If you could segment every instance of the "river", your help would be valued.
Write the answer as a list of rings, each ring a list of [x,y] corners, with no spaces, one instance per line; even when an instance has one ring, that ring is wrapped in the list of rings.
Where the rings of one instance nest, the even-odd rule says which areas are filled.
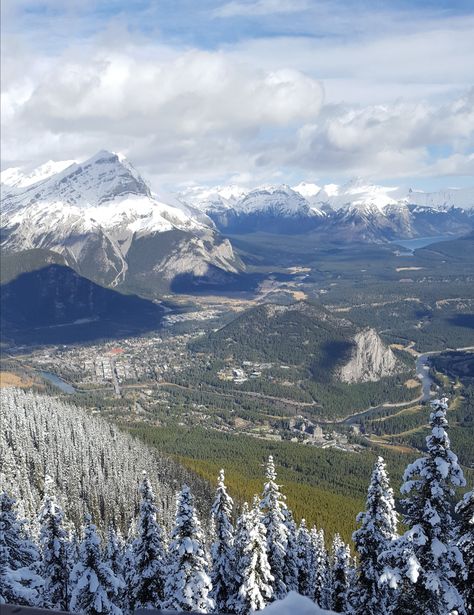
[[[428,401],[430,398],[431,388],[434,382],[429,372],[430,369],[428,359],[429,361],[429,354],[422,354],[417,357],[416,363],[416,373],[418,378],[422,384],[422,397],[421,401]]]
[[[72,394],[76,392],[74,387],[60,378],[56,375],[50,372],[44,371],[39,371],[39,374],[46,380],[58,388],[65,393]]]

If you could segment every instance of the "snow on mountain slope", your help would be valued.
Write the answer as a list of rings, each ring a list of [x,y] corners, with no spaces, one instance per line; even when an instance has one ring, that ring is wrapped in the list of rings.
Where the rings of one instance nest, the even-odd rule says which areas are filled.
[[[410,190],[407,195],[402,200],[409,204],[414,204],[423,207],[428,207],[442,211],[454,207],[469,210],[474,210],[474,187],[460,189],[446,189],[431,193]]]
[[[175,256],[183,249],[188,254],[186,240],[199,244],[194,263],[187,259],[187,270],[181,262],[177,272],[202,273],[208,266],[223,268],[234,273],[239,268],[230,243],[219,239],[210,219],[197,209],[175,200],[171,205],[158,200],[133,166],[123,157],[107,151],[102,151],[82,163],[75,163],[33,184],[20,187],[17,182],[15,189],[5,194],[2,204],[2,220],[3,248],[11,252],[35,248],[46,248],[63,253],[82,274],[102,282],[117,285],[126,279],[128,267],[128,252],[138,239],[158,234],[179,237],[178,243],[172,242]],[[172,265],[177,263],[176,257],[173,261],[165,261],[167,279],[173,279]],[[163,240],[166,245],[170,245],[169,239]],[[147,255],[147,260],[156,268]],[[163,261],[163,250],[159,257]]]
[[[180,193],[178,198],[185,203],[189,203],[205,211],[214,207],[230,208],[247,194],[248,190],[236,185],[227,185],[229,186],[203,187],[190,187]]]
[[[322,212],[314,211],[309,205],[307,200],[299,193],[288,186],[283,184],[279,186],[267,186],[251,191],[242,198],[239,202],[239,212],[252,213],[259,211],[271,211],[284,216],[311,216],[316,215],[323,216]]]
[[[59,173],[73,164],[75,164],[74,160],[59,161],[57,162],[51,160],[28,172],[24,171],[19,167],[15,167],[9,168],[1,172],[0,177],[0,183],[9,188],[19,189],[24,188],[48,178],[55,174]]]
[[[380,186],[368,183],[360,178],[356,178],[341,186],[337,186],[333,184],[329,185],[327,190],[324,188],[314,197],[317,202],[328,204],[333,210],[357,208],[355,209],[377,210],[381,213],[387,205],[393,205],[398,202],[398,198],[403,192],[401,188]]]

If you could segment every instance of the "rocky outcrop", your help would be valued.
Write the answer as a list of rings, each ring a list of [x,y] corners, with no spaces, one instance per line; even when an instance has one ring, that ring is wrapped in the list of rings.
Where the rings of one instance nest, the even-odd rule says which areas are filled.
[[[390,348],[384,345],[380,337],[374,329],[368,328],[356,334],[354,338],[355,346],[351,357],[348,363],[341,368],[338,375],[341,381],[347,383],[351,383],[377,381],[384,377],[392,375],[398,372],[400,367],[397,358]]]

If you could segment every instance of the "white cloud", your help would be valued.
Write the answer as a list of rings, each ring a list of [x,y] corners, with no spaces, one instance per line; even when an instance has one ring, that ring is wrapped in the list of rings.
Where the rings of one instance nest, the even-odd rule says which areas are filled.
[[[153,39],[140,32],[128,32],[122,21],[111,23],[99,35],[75,38],[52,49],[38,44],[45,31],[10,32],[4,37],[2,111],[3,166],[49,159],[84,158],[103,148],[124,152],[158,184],[226,181],[232,177],[245,177],[245,182],[292,181],[307,176],[335,176],[368,175],[375,179],[405,176],[465,175],[472,170],[474,142],[473,66],[469,59],[474,56],[473,16],[406,22],[382,20],[380,14],[362,24],[362,16],[353,15],[359,33],[347,38],[337,35],[315,37],[279,36],[245,40],[211,50],[167,43],[161,36]],[[236,1],[221,5],[216,11],[227,12],[225,23],[250,8],[260,14],[287,14],[288,22],[307,9],[307,3],[282,0],[260,0],[252,3]],[[332,32],[345,32],[352,17],[337,11],[331,23]]]

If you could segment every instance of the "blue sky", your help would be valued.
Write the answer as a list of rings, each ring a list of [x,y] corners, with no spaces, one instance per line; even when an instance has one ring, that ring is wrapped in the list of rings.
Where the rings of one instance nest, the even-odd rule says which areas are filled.
[[[3,142],[2,167],[40,163],[47,159],[82,159],[103,148],[124,152],[154,184],[171,189],[190,184],[239,183],[250,185],[308,180],[323,183],[363,176],[373,181],[409,185],[423,189],[474,184],[474,10],[472,1],[393,2],[383,1],[244,0],[218,1],[201,0],[65,1],[3,0],[2,100]]]

